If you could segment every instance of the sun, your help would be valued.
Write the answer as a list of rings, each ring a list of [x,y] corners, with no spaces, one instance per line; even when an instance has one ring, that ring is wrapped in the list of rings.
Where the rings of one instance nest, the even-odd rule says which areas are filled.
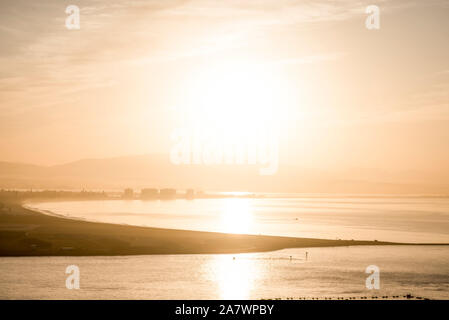
[[[175,117],[178,121],[176,129],[171,137],[175,143],[170,152],[170,160],[176,164],[239,165],[245,164],[259,167],[259,175],[272,175],[277,173],[281,146],[288,141],[288,111],[294,103],[292,91],[285,79],[289,78],[277,68],[268,63],[230,60],[216,64],[202,65],[189,79],[180,107],[176,107]]]
[[[278,130],[284,114],[288,100],[285,83],[276,70],[265,64],[246,61],[230,61],[206,66],[197,71],[189,84],[189,97],[187,103],[187,118],[194,127],[200,126],[208,135],[215,136],[219,139],[225,139],[229,142],[248,137],[263,135],[268,130]]]

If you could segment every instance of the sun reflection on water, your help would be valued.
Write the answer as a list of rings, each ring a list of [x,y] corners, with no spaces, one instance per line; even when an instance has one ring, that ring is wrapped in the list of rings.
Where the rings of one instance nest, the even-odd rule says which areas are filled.
[[[221,228],[222,232],[239,234],[246,233],[250,233],[253,228],[253,214],[250,199],[225,199],[221,212],[220,217]]]
[[[235,256],[229,255],[218,255],[212,260],[211,269],[213,276],[213,280],[217,282],[219,293],[219,299],[232,300],[234,299],[239,300],[250,299],[254,284],[254,282],[259,275],[260,271],[255,260],[250,259],[250,255],[239,255]]]

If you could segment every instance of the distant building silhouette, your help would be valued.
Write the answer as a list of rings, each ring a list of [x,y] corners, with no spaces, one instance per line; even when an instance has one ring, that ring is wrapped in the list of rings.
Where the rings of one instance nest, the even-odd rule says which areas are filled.
[[[176,195],[176,189],[170,189],[166,188],[168,189],[161,189],[160,192],[160,197],[163,198],[167,199],[168,198],[174,198]]]
[[[157,198],[159,195],[159,190],[154,188],[146,188],[141,190],[141,198],[146,199]]]
[[[195,194],[193,189],[188,189],[187,191],[186,189],[186,193],[185,195],[187,199],[194,199],[195,195]]]
[[[129,188],[128,188],[124,190],[123,197],[125,199],[133,199],[134,197],[134,193],[133,189]]]

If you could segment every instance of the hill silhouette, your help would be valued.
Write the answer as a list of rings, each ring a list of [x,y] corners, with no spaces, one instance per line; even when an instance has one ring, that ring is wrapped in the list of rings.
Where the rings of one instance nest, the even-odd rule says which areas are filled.
[[[272,176],[259,176],[259,167],[254,165],[173,165],[170,161],[168,155],[151,154],[145,155],[98,159],[85,159],[55,166],[42,166],[20,163],[0,162],[0,188],[37,189],[103,189],[110,190],[128,187],[136,188],[155,187],[161,188],[170,187],[181,189],[194,188],[198,190],[269,192],[324,193],[383,194],[449,194],[449,175],[444,173],[435,174],[422,172],[386,172],[375,169],[352,168],[335,172],[288,165],[280,165],[278,173]]]

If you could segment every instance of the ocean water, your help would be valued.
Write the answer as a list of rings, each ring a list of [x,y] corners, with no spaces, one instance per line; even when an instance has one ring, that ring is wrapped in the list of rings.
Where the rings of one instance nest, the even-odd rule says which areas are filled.
[[[420,243],[449,243],[449,198],[298,198],[244,198],[206,199],[162,201],[119,200],[31,203],[30,207],[40,210],[70,217],[94,221],[177,229],[286,236],[331,239],[379,240],[386,241]]]
[[[336,298],[413,295],[433,299],[449,299],[449,246],[383,246],[287,249],[273,252],[230,255],[160,255],[105,257],[38,257],[0,258],[0,299],[262,299],[285,298]],[[84,220],[180,229],[305,237],[378,240],[407,242],[449,242],[449,198],[290,198],[242,199],[241,198],[163,201],[129,201],[121,200],[32,203],[27,206],[46,212]],[[80,268],[80,290],[66,289],[66,267],[73,264]],[[366,289],[366,268],[373,265],[379,268],[380,290]]]
[[[0,299],[258,299],[281,298],[323,298],[389,296],[403,296],[407,294],[432,299],[449,299],[449,246],[370,246],[366,247],[353,247],[289,249],[265,253],[226,255],[170,255],[99,257],[40,257],[0,258]],[[66,289],[66,267],[74,264],[80,269],[80,290]],[[379,268],[379,290],[366,289],[366,268],[372,264]]]

